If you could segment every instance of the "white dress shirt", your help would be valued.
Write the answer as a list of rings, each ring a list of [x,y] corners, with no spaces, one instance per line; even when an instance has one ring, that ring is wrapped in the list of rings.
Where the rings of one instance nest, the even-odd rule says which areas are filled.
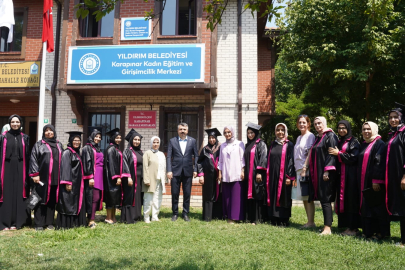
[[[186,148],[187,144],[188,137],[186,135],[186,137],[183,141],[179,136],[179,143],[181,150],[181,151],[184,156]]]

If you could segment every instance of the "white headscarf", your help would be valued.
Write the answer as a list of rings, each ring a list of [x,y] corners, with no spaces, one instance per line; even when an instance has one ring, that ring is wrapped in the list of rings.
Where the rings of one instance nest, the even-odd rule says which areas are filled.
[[[325,133],[327,131],[333,131],[332,129],[327,127],[327,122],[326,118],[322,116],[319,116],[315,118],[314,121],[315,123],[315,120],[319,119],[322,122],[323,126],[323,131],[321,132]]]
[[[153,147],[153,143],[155,139],[158,139],[160,144],[161,140],[160,139],[158,136],[153,136],[151,139],[150,144],[151,144],[150,148],[151,146],[151,151],[155,153],[159,151],[160,150],[154,150]]]
[[[371,121],[366,121],[368,122],[365,122],[362,126],[363,129],[364,125],[368,124],[369,125],[371,129],[372,135],[369,139],[364,138],[364,135],[363,138],[367,143],[370,143],[375,140],[376,137],[381,136],[378,134],[379,128],[378,130],[378,125]]]
[[[288,135],[288,130],[287,126],[283,123],[278,123],[277,125],[276,123],[275,129],[275,133],[276,131],[278,126],[281,125],[285,128],[285,131],[284,138],[280,139],[276,136],[276,140],[275,140],[278,144],[282,145],[287,141]]]
[[[226,143],[229,143],[227,144],[234,142],[235,138],[235,134],[233,126],[225,126],[223,132],[224,135],[226,129],[230,130],[232,135],[231,139],[227,140],[229,139],[226,139]]]

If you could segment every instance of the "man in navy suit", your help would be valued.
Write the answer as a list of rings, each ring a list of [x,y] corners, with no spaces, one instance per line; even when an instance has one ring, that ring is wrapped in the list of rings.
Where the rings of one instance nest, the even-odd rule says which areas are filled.
[[[191,190],[192,184],[192,178],[197,176],[197,167],[198,153],[196,140],[194,138],[187,136],[188,132],[188,126],[185,122],[178,125],[178,135],[170,140],[168,145],[167,160],[167,176],[170,181],[171,179],[172,209],[173,215],[171,220],[176,221],[178,217],[178,204],[180,192],[180,184],[182,184],[183,196],[183,209],[182,216],[185,221],[190,221],[188,216],[189,212]],[[194,163],[192,162],[194,157]]]

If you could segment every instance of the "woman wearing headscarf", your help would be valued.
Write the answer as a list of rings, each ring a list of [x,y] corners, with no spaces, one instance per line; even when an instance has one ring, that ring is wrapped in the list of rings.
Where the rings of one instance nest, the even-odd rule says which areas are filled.
[[[128,142],[128,147],[124,150],[123,155],[125,166],[129,168],[130,176],[128,177],[123,177],[122,181],[123,197],[121,215],[121,221],[130,224],[136,223],[136,222],[141,220],[142,214],[141,210],[142,208],[142,193],[143,171],[143,153],[141,149],[141,141],[143,137],[132,128],[125,138]]]
[[[86,204],[87,215],[89,220],[89,224],[88,224],[90,228],[95,228],[96,224],[94,220],[96,211],[101,211],[103,207],[103,168],[104,156],[102,152],[100,147],[100,143],[102,139],[102,134],[100,130],[94,129],[88,138],[87,143],[82,150],[82,154],[83,170],[85,182]]]
[[[104,155],[104,201],[106,204],[107,216],[105,222],[109,224],[114,224],[117,222],[116,217],[116,207],[119,207],[121,204],[122,192],[122,177],[130,177],[129,171],[127,166],[123,161],[123,157],[122,153],[119,148],[119,144],[121,143],[121,135],[118,128],[116,128],[106,133],[110,138],[110,145],[106,149]]]
[[[389,114],[389,122],[391,129],[387,145],[386,166],[385,176],[386,186],[386,204],[388,212],[391,216],[391,220],[396,221],[400,221],[401,239],[401,245],[404,246],[405,242],[405,128],[403,116],[405,106],[398,104],[399,108],[392,109]]]
[[[292,183],[295,179],[294,154],[294,144],[288,140],[288,130],[286,125],[282,123],[278,123],[275,128],[276,139],[272,143],[269,148],[267,168],[267,203],[270,221],[273,225],[280,226],[288,226],[291,215],[292,199],[291,200]]]
[[[242,182],[244,179],[244,171],[245,163],[244,154],[245,148],[243,142],[235,139],[235,132],[233,126],[225,126],[223,133],[226,139],[225,143],[221,144],[220,149],[220,156],[218,164],[219,173],[218,177],[222,182],[223,215],[227,217],[229,223],[233,223],[236,221],[245,220],[246,216],[245,211],[245,205],[244,188]]]
[[[56,204],[58,200],[59,173],[63,148],[61,143],[57,139],[56,131],[53,125],[47,125],[43,127],[42,140],[39,140],[34,146],[31,153],[29,171],[29,175],[33,181],[35,190],[42,199],[34,210],[34,221],[36,230],[43,230],[44,226],[48,229],[53,229],[55,210]]]
[[[56,229],[67,229],[87,225],[86,218],[86,210],[85,197],[83,173],[83,166],[80,155],[81,137],[82,132],[73,131],[71,132],[67,132],[69,136],[67,147],[62,154],[60,172],[60,179],[57,210],[58,212],[56,224]]]
[[[314,134],[310,132],[311,120],[307,115],[303,114],[298,116],[297,120],[296,125],[301,134],[297,139],[294,148],[294,164],[296,172],[296,181],[293,181],[292,194],[292,200],[302,200],[306,213],[308,222],[301,227],[304,228],[312,228],[316,226],[314,221],[315,211],[315,206],[313,201],[308,201],[309,197],[307,193],[303,194],[303,193],[308,191],[307,187],[310,183],[301,183],[302,178],[308,175],[308,166],[305,164],[309,153],[312,146],[315,140]]]
[[[357,161],[359,153],[360,144],[356,138],[352,136],[351,125],[347,120],[340,120],[337,127],[340,139],[338,143],[338,147],[333,148],[329,148],[329,154],[333,155],[338,157],[337,168],[338,176],[337,181],[337,196],[335,206],[335,211],[338,216],[338,228],[347,228],[341,235],[355,236],[361,226],[361,222],[359,213],[360,191],[358,187],[357,174]]]
[[[160,143],[160,138],[156,136],[152,136],[150,143],[150,149],[145,152],[143,156],[143,177],[142,190],[144,193],[144,220],[146,223],[150,223],[150,214],[152,217],[152,221],[159,221],[158,214],[159,214],[162,201],[162,194],[166,192],[165,188],[166,176],[166,160],[165,156],[163,152],[159,151]]]
[[[368,121],[363,124],[362,129],[362,134],[365,141],[361,145],[358,160],[357,172],[360,194],[360,211],[362,222],[363,235],[367,238],[381,239],[390,236],[390,222],[388,213],[385,204],[385,160],[386,148],[385,144],[378,133],[378,127],[375,123]]]
[[[314,126],[318,134],[310,152],[309,161],[309,166],[312,183],[310,190],[309,200],[319,200],[322,207],[324,219],[324,227],[320,235],[327,235],[331,234],[331,227],[333,220],[333,213],[331,203],[335,201],[336,193],[336,157],[329,154],[328,149],[331,148],[335,148],[338,144],[338,139],[334,132],[329,128],[327,127],[326,118],[319,116],[314,119]]]
[[[267,155],[267,147],[265,142],[259,138],[259,131],[262,126],[249,122],[247,125],[247,143],[245,147],[244,157],[245,161],[245,169],[244,174],[246,181],[245,193],[246,205],[246,220],[252,224],[256,224],[265,221],[267,216],[266,199],[266,177]]]
[[[202,201],[203,212],[202,216],[203,220],[208,222],[214,219],[223,219],[222,210],[222,205],[221,186],[217,179],[218,179],[218,164],[220,152],[219,150],[221,143],[219,143],[217,137],[222,135],[217,128],[204,130],[208,133],[208,144],[202,149],[197,163],[199,180],[200,184],[202,184],[202,195],[203,203]]]
[[[29,137],[21,132],[22,120],[20,116],[16,115],[12,115],[9,119],[10,130],[0,135],[0,153],[1,157],[0,162],[1,175],[0,188],[0,230],[13,230],[20,229],[26,223],[31,221],[30,217],[30,213],[27,209],[25,200],[29,194],[28,170],[29,154]]]

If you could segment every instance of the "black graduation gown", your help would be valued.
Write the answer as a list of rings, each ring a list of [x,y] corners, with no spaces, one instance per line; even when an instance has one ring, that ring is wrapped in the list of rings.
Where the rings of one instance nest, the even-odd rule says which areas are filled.
[[[130,177],[133,181],[133,185],[128,187],[128,179],[129,175],[123,174],[122,182],[123,196],[122,204],[121,221],[130,224],[135,223],[141,220],[142,214],[142,193],[143,171],[143,152],[139,153],[138,151],[134,151],[131,146],[131,148],[126,148],[123,153],[124,167],[129,169]]]
[[[63,147],[61,143],[57,140],[58,156],[54,156],[51,146],[44,141],[40,139],[34,146],[31,153],[29,172],[30,177],[40,176],[40,181],[45,185],[41,186],[40,184],[35,184],[35,189],[38,194],[42,199],[40,203],[44,205],[48,204],[51,187],[55,182],[57,187],[59,183],[59,172]],[[56,172],[52,171],[57,168],[58,179],[52,179],[52,175]]]
[[[292,185],[292,181],[295,180],[294,153],[294,144],[288,140],[283,146],[274,141],[269,148],[268,162],[267,166],[268,168],[268,194],[267,201],[269,217],[271,219],[281,219],[285,221],[291,217],[292,197],[291,199]],[[282,166],[282,164],[285,169],[281,180],[280,177]],[[290,185],[286,186],[286,180],[288,179],[292,180]],[[284,160],[282,160],[283,154],[284,156]]]
[[[86,212],[89,217],[92,215],[93,193],[93,188],[89,186],[89,180],[95,178],[95,172],[96,174],[95,165],[97,151],[91,144],[87,144],[82,148],[82,152],[81,156],[83,165],[83,173],[85,196]],[[100,204],[97,211],[102,211],[103,207],[102,201],[100,199]]]
[[[13,153],[10,159],[5,158],[6,149],[10,146],[10,142],[7,138],[5,134],[0,135],[0,154],[1,158],[0,169],[1,174],[0,189],[0,230],[12,227],[20,228],[24,225],[31,225],[31,220],[30,211],[27,209],[25,200],[29,195],[29,181],[28,168],[30,155],[29,154],[29,136],[22,133],[17,135],[16,136],[16,140],[20,140],[22,142],[23,152],[23,158],[20,160],[17,153]]]
[[[396,220],[400,217],[405,217],[405,192],[401,188],[401,182],[402,178],[405,173],[405,126],[394,133],[390,133],[390,137],[388,141],[387,148],[387,165],[385,174],[385,177],[387,188],[386,196],[387,208],[389,212],[393,217],[394,220]]]
[[[338,139],[336,135],[330,130],[325,131],[322,137],[317,136],[310,153],[310,175],[312,182],[309,186],[309,191],[310,195],[308,201],[318,200],[322,203],[334,202],[336,195],[336,182],[337,174],[336,169],[337,157],[333,156],[328,153],[328,147],[336,148],[338,144]],[[329,180],[324,182],[323,175],[325,171],[329,171]]]
[[[78,226],[86,226],[86,210],[84,186],[83,171],[83,165],[79,154],[72,148],[69,147],[63,151],[62,155],[60,173],[60,184],[59,189],[57,211],[58,211],[57,222],[57,228],[70,228]],[[72,185],[72,189],[69,193],[66,189],[66,185]]]
[[[256,223],[267,219],[266,198],[266,183],[267,151],[267,147],[264,141],[260,139],[258,139],[253,143],[246,145],[244,155],[245,162],[244,173],[245,179],[243,183],[245,186],[245,194],[244,194],[246,202],[246,220]],[[262,182],[256,182],[256,174],[261,174],[262,178]]]
[[[358,186],[360,191],[365,189],[372,188],[373,182],[380,183],[380,192],[385,193],[385,190],[383,182],[384,182],[385,162],[385,143],[381,139],[377,139],[371,149],[369,155],[367,159],[365,157],[367,148],[369,145],[369,143],[363,142],[360,147],[360,153],[358,159],[357,174]],[[360,209],[361,217],[367,218],[382,219],[388,219],[388,213],[385,206],[383,193],[382,194],[379,205],[373,207],[369,206],[366,198],[360,193]]]
[[[202,199],[203,213],[202,218],[206,221],[210,221],[213,219],[223,219],[222,202],[222,191],[221,184],[218,184],[217,180],[218,174],[218,164],[220,153],[219,146],[217,151],[212,154],[205,146],[202,150],[199,156],[197,164],[198,170],[198,175],[204,175],[204,183],[202,187]]]
[[[338,215],[338,227],[342,228],[343,227],[357,228],[361,227],[359,212],[360,198],[360,191],[358,187],[357,174],[357,162],[360,148],[360,144],[355,137],[351,137],[344,141],[339,141],[338,147],[340,151],[338,155],[337,169],[338,175],[336,183],[337,183],[337,196],[335,206],[335,210]]]
[[[121,205],[122,189],[122,181],[120,186],[116,186],[117,178],[122,178],[122,173],[129,173],[128,166],[127,167],[123,161],[122,153],[116,145],[110,144],[105,151],[104,156],[104,175],[103,179],[104,189],[104,195],[103,199],[106,204],[106,208],[118,207]]]

